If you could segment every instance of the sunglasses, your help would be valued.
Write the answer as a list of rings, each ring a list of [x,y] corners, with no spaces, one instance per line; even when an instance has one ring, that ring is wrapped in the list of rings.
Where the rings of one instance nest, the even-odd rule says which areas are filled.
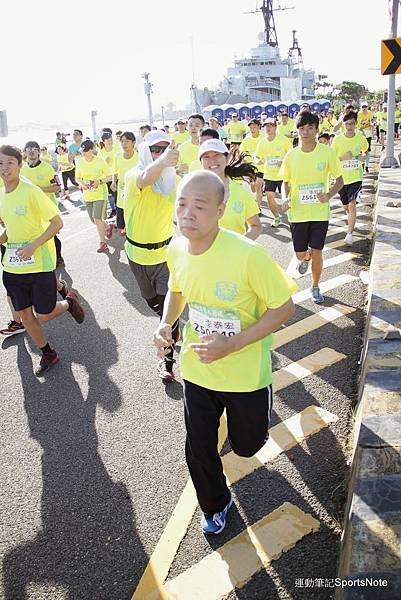
[[[151,153],[156,153],[156,154],[164,152],[166,150],[167,146],[160,146],[156,145],[154,146],[150,146],[149,149]]]

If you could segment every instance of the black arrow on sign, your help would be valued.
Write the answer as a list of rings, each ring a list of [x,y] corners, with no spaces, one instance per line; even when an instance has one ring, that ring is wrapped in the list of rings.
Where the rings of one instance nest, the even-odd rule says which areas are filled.
[[[394,57],[383,73],[383,75],[387,75],[395,74],[397,70],[401,65],[401,47],[398,43],[396,39],[391,39],[387,40],[382,41],[387,47]]]

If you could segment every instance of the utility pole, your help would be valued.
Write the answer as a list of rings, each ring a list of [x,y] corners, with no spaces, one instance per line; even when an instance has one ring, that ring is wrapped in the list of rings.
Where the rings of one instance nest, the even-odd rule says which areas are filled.
[[[93,110],[91,112],[92,129],[93,135],[93,140],[96,142],[98,138],[96,127],[96,121],[97,111]]]
[[[161,110],[162,122],[164,128],[165,122],[164,107],[165,106],[161,106]]]
[[[387,110],[388,114],[387,121],[387,132],[386,155],[380,166],[386,168],[395,167],[399,167],[398,161],[394,156],[394,131],[395,109],[395,82],[396,74],[392,75],[389,75],[388,87]],[[390,38],[397,38],[398,12],[399,0],[392,0],[391,29]]]
[[[143,77],[145,81],[144,86],[144,90],[147,97],[148,104],[149,122],[150,126],[153,126],[153,116],[151,98],[152,89],[152,85],[150,81],[149,80],[149,75],[151,74],[146,72],[142,74],[142,79]]]

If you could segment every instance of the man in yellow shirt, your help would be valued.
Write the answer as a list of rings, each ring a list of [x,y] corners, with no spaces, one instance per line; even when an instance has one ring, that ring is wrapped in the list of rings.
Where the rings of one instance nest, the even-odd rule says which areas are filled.
[[[240,145],[239,149],[241,153],[245,152],[249,154],[248,161],[256,165],[257,165],[256,152],[257,147],[262,138],[261,131],[261,122],[256,119],[251,119],[248,123],[250,134],[247,135]],[[256,182],[251,184],[251,190],[255,193],[257,202],[260,210],[261,210],[263,195],[263,173],[259,169],[256,174]]]
[[[279,121],[277,127],[277,135],[286,137],[292,141],[293,135],[294,124],[294,120],[290,118],[286,112],[284,112],[279,114]]]
[[[272,380],[271,357],[272,334],[295,313],[291,297],[296,287],[263,247],[239,234],[219,228],[219,221],[224,211],[225,188],[219,177],[209,171],[198,171],[185,176],[177,190],[176,211],[181,236],[174,239],[168,250],[167,261],[170,270],[169,289],[160,324],[153,339],[161,357],[173,341],[173,325],[179,318],[188,303],[189,318],[183,332],[183,342],[180,354],[180,364],[184,385],[185,420],[187,433],[186,460],[202,512],[201,527],[204,534],[219,534],[224,528],[232,500],[217,449],[219,421],[225,408],[227,413],[228,435],[233,451],[241,456],[251,457],[265,444],[272,410]]]
[[[288,210],[294,250],[298,259],[298,270],[301,275],[306,273],[310,259],[312,263],[312,282],[311,295],[314,302],[319,304],[325,301],[320,291],[319,284],[323,266],[322,252],[327,232],[330,213],[329,201],[343,187],[343,181],[340,162],[332,148],[326,145],[316,142],[316,137],[318,132],[319,120],[318,116],[310,112],[303,112],[298,115],[296,123],[301,144],[287,153],[281,166],[280,174],[284,182],[286,200],[282,206],[282,210]],[[335,184],[329,190],[329,181],[331,175],[335,180]]]
[[[191,114],[188,119],[188,130],[190,138],[186,141],[180,144],[179,149],[179,155],[177,171],[181,175],[188,173],[189,167],[193,161],[194,161],[198,158],[199,142],[199,133],[204,126],[205,120],[201,114]]]
[[[186,123],[187,122],[182,119],[181,119],[177,121],[177,130],[171,133],[170,135],[171,139],[173,139],[178,149],[179,145],[189,140],[190,139],[190,135],[186,127]]]
[[[22,156],[19,150],[11,146],[5,145],[0,147],[0,176],[4,183],[4,188],[0,195],[0,223],[5,229],[0,239],[0,243],[7,246],[3,260],[3,282],[8,295],[24,326],[36,345],[42,350],[42,356],[39,364],[34,373],[39,377],[60,360],[56,352],[51,348],[41,324],[62,315],[68,311],[79,324],[84,321],[84,311],[75,292],[68,292],[65,300],[57,302],[57,284],[55,274],[56,253],[53,239],[63,225],[57,206],[40,188],[19,177],[22,164]]]
[[[356,132],[357,114],[351,112],[344,116],[343,122],[345,129],[345,134],[338,135],[333,141],[332,147],[341,162],[344,185],[339,192],[341,201],[344,207],[348,220],[348,229],[345,239],[346,244],[352,245],[353,241],[352,234],[355,226],[356,218],[356,204],[362,187],[363,171],[362,167],[368,147],[368,142],[364,135],[360,131]]]
[[[241,121],[240,121],[237,113],[233,113],[231,116],[231,120],[228,124],[227,128],[227,132],[228,138],[230,142],[230,147],[232,144],[234,150],[239,147],[247,131],[246,125]]]
[[[279,227],[282,222],[276,200],[276,193],[281,193],[282,180],[279,172],[283,159],[287,152],[291,149],[292,145],[289,138],[277,135],[277,127],[275,118],[266,118],[265,123],[266,137],[262,138],[255,151],[257,159],[264,162],[263,173],[264,171],[264,188],[269,206],[274,218],[271,225],[275,228]]]
[[[158,130],[147,133],[139,150],[138,168],[127,172],[125,180],[125,193],[124,214],[126,229],[126,238],[125,249],[130,267],[137,282],[143,299],[156,314],[161,317],[165,298],[168,288],[168,279],[169,275],[166,260],[167,249],[174,233],[174,203],[176,183],[175,168],[177,164],[179,152],[173,147],[174,143],[164,131]],[[174,345],[172,341],[166,359],[159,364],[159,375],[164,383],[173,382],[175,378],[173,370],[174,358]],[[178,320],[173,327],[174,343],[179,338]]]

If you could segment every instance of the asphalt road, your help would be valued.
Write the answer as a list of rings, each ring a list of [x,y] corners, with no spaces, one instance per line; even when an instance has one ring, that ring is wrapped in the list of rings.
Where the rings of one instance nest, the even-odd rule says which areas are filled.
[[[65,225],[61,236],[66,267],[61,273],[69,285],[80,292],[86,312],[86,321],[78,326],[68,314],[45,326],[51,343],[60,354],[61,362],[40,381],[32,374],[40,356],[25,334],[2,340],[0,371],[1,390],[0,551],[3,560],[0,598],[7,600],[130,600],[188,479],[184,455],[184,433],[181,383],[165,388],[156,375],[157,363],[151,337],[158,322],[141,298],[128,266],[121,239],[114,235],[109,255],[96,254],[97,237],[78,198],[60,205]],[[333,599],[334,588],[306,587],[301,579],[334,578],[336,574],[350,450],[350,436],[357,393],[358,369],[365,318],[366,288],[359,275],[368,268],[370,252],[371,210],[373,179],[369,177],[358,217],[360,237],[350,250],[357,255],[324,268],[323,280],[335,282],[325,294],[325,305],[318,307],[309,299],[300,300],[292,324],[337,304],[348,307],[348,313],[280,346],[272,357],[275,372],[329,347],[345,357],[281,388],[275,395],[273,426],[311,406],[323,407],[339,419],[233,484],[234,505],[224,534],[210,540],[200,533],[198,509],[174,558],[167,580],[171,581],[287,501],[319,521],[319,530],[306,536],[227,596],[244,600]],[[270,217],[263,216],[264,232],[261,241],[285,269],[293,256],[287,224],[273,231]],[[342,244],[325,251],[325,260],[344,256],[350,249]],[[2,323],[9,318],[3,289],[0,298]],[[310,287],[310,274],[297,280],[301,291]],[[344,230],[333,230],[328,241],[343,240]],[[345,284],[335,285],[343,274],[350,276]],[[333,217],[339,219],[342,213],[336,210]]]

